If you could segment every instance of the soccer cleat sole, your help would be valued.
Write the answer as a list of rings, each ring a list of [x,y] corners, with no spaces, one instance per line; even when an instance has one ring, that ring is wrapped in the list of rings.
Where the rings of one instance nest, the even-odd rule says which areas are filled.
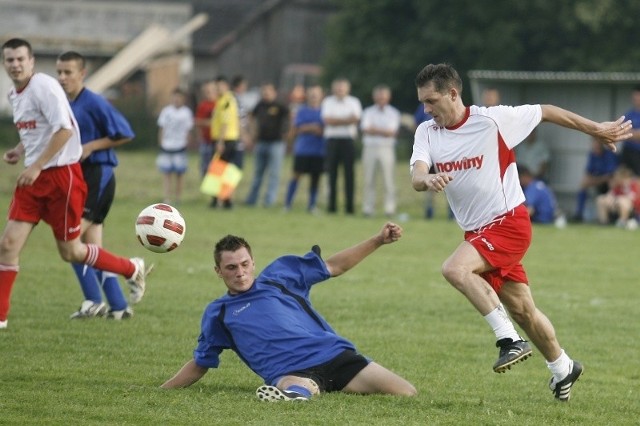
[[[256,391],[256,396],[262,401],[270,402],[287,401],[308,401],[308,398],[302,396],[292,397],[287,396],[283,391],[274,386],[263,385],[259,387]]]
[[[532,356],[532,350],[528,350],[530,351],[523,353],[518,357],[504,364],[502,364],[498,366],[494,366],[493,368],[494,372],[499,373],[504,373],[508,370],[510,370],[513,365],[519,362],[524,361],[530,357]]]

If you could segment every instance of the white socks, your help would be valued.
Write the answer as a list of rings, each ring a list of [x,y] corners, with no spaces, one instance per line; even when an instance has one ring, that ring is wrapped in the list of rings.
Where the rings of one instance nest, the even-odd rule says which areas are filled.
[[[562,352],[558,359],[552,362],[546,362],[549,369],[552,373],[554,377],[556,383],[564,379],[571,372],[572,366],[572,361],[565,352],[563,349]]]
[[[505,338],[509,338],[513,341],[523,340],[516,331],[507,313],[502,304],[499,304],[495,309],[488,314],[484,316],[485,319],[489,324],[495,333],[497,340]]]

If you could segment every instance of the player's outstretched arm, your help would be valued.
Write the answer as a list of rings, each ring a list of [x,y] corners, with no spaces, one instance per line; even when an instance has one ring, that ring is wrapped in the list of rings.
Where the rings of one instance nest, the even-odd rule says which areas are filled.
[[[392,243],[401,238],[403,229],[398,225],[388,221],[382,228],[380,232],[356,245],[341,251],[329,257],[326,261],[327,267],[332,277],[340,275],[352,268],[382,245]]]
[[[572,112],[553,105],[542,105],[542,121],[546,121],[568,128],[580,131],[596,138],[609,149],[615,152],[616,150],[615,143],[631,138],[633,135],[631,121],[622,116],[615,121],[598,123]]]
[[[208,369],[198,366],[193,359],[191,359],[170,379],[160,386],[167,389],[188,387],[202,378],[207,373]]]

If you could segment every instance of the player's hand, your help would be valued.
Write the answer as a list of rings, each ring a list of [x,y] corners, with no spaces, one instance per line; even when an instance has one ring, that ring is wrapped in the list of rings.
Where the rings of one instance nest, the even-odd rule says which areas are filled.
[[[17,187],[26,186],[34,185],[33,184],[40,174],[41,170],[33,165],[23,170],[20,174],[17,179]]]
[[[11,164],[17,164],[21,156],[21,154],[19,150],[15,149],[11,149],[11,150],[6,151],[3,156],[3,159],[6,163]]]
[[[392,243],[400,239],[402,235],[403,230],[400,226],[396,224],[391,222],[387,222],[383,227],[380,234],[382,244],[387,244]]]
[[[593,135],[595,137],[608,149],[614,152],[617,151],[615,143],[628,139],[632,137],[632,124],[631,120],[625,120],[625,116],[621,116],[619,119],[613,122],[605,122],[599,123],[598,129],[596,131]]]
[[[438,193],[444,190],[448,183],[454,179],[451,175],[444,173],[439,173],[434,175],[429,175],[431,176],[426,182],[427,188],[428,188]]]

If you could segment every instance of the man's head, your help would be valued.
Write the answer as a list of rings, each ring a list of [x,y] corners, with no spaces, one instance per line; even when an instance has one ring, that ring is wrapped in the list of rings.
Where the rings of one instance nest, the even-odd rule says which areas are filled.
[[[72,100],[76,98],[84,87],[84,79],[86,76],[86,60],[81,54],[74,51],[68,51],[59,55],[56,62],[56,69],[59,82],[67,95],[68,98]]]
[[[250,289],[253,284],[255,276],[255,265],[251,248],[247,241],[240,237],[232,235],[227,235],[216,243],[214,251],[215,270],[219,277],[222,278],[229,291],[230,294],[237,294],[242,293]]]
[[[456,70],[448,64],[429,64],[420,71],[416,77],[415,82],[417,89],[418,99],[424,106],[425,112],[431,115],[438,125],[443,126],[452,126],[456,124],[463,118],[465,108],[461,98],[462,88],[462,82]]]
[[[306,90],[306,101],[308,105],[315,108],[320,106],[324,96],[324,92],[323,88],[319,85],[311,85]]]
[[[24,39],[14,38],[5,42],[2,46],[2,57],[5,70],[17,89],[21,89],[25,87],[34,73],[35,61],[30,43]]]
[[[339,98],[343,98],[349,95],[351,89],[351,85],[348,79],[340,77],[333,80],[332,85],[332,92],[335,96]]]
[[[485,88],[482,92],[482,106],[488,107],[500,105],[501,100],[500,99],[500,95],[499,91],[495,88]]]
[[[261,87],[260,91],[262,100],[266,102],[274,102],[277,98],[277,91],[275,87],[272,83],[266,83],[261,86]]]
[[[243,76],[241,75],[237,75],[233,77],[231,85],[232,90],[237,94],[241,94],[247,91],[248,89],[248,83],[247,79]]]
[[[534,179],[534,177],[532,173],[526,166],[519,164],[518,163],[517,167],[520,183],[523,188],[526,188]]]
[[[205,81],[201,86],[201,96],[205,99],[211,101],[215,101],[218,96],[218,90],[215,81]]]
[[[172,91],[172,95],[171,102],[175,107],[179,108],[185,105],[187,101],[187,93],[181,89],[180,88],[176,88]]]
[[[386,85],[378,85],[373,88],[372,97],[375,104],[381,107],[388,105],[391,99],[391,89]]]
[[[221,95],[227,93],[230,89],[228,80],[225,76],[221,75],[216,78],[216,84],[218,91],[219,95]]]

